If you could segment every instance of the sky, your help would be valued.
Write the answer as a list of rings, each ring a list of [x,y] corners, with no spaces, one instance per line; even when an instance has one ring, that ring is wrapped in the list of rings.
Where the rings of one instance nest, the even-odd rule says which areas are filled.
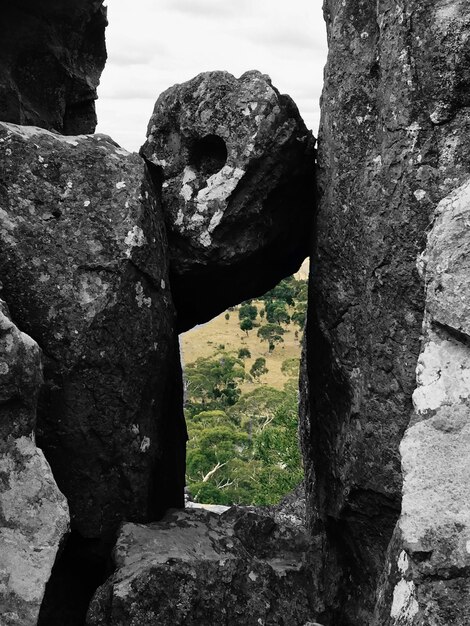
[[[108,134],[124,148],[137,151],[144,141],[147,127],[157,97],[170,86],[190,79],[203,71],[226,70],[238,77],[247,70],[256,69],[270,76],[274,86],[294,99],[307,126],[316,133],[319,122],[319,100],[326,57],[326,35],[321,10],[322,0],[137,0],[131,3],[127,0],[107,0],[109,25],[106,31],[108,58],[98,91],[97,113],[99,122],[97,132]]]

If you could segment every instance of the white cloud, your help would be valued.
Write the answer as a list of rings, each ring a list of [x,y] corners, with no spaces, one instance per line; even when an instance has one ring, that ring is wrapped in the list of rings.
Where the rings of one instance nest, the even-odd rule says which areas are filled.
[[[97,106],[99,122],[98,131],[109,134],[126,148],[136,150],[143,142],[148,121],[158,95],[173,84],[183,82],[203,71],[219,69],[228,71],[238,76],[250,69],[257,69],[271,76],[273,83],[281,93],[287,93],[295,100],[307,125],[316,131],[319,120],[319,104],[324,64],[326,60],[326,37],[319,0],[290,0],[288,4],[283,0],[240,0],[230,2],[222,0],[142,0],[131,6],[127,0],[110,0],[108,9],[109,23],[107,31],[108,61],[103,73]]]

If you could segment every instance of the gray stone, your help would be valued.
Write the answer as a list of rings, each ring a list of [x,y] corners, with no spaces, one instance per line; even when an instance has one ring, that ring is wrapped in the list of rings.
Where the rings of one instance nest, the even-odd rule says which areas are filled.
[[[0,266],[4,296],[17,323],[38,342],[45,354],[45,387],[41,395],[37,436],[60,487],[69,501],[73,527],[85,538],[99,538],[112,535],[122,519],[145,521],[156,518],[169,505],[182,506],[185,434],[182,412],[182,388],[173,304],[169,287],[164,227],[158,200],[141,158],[122,149],[106,136],[62,136],[34,127],[0,124],[1,199]]]
[[[210,319],[231,305],[265,292],[286,276],[296,271],[307,254],[315,203],[314,138],[306,128],[293,101],[287,96],[279,94],[267,76],[252,70],[238,79],[226,72],[204,73],[185,83],[170,88],[159,97],[149,124],[147,140],[141,151],[142,155],[163,174],[163,204],[169,240],[172,289],[178,314],[179,329],[183,330]]]
[[[404,480],[402,509],[379,594],[374,625],[381,626],[417,626],[424,623],[434,626],[456,626],[469,623],[470,557],[470,337],[468,330],[468,304],[470,289],[468,268],[470,204],[470,179],[438,204],[433,226],[428,236],[427,246],[420,258],[420,266],[426,286],[426,308],[422,345],[416,372],[417,386],[413,394],[414,414],[400,447]]]
[[[463,0],[410,0],[405,3],[386,0],[375,3],[364,0],[325,0],[329,44],[318,151],[320,200],[311,284],[302,393],[302,435],[308,496],[309,524],[315,537],[325,546],[321,579],[326,612],[318,620],[330,624],[362,625],[371,623],[377,586],[401,506],[402,480],[399,445],[410,418],[425,304],[423,286],[416,267],[416,258],[424,248],[426,231],[439,202],[469,178],[470,146],[470,63],[468,3]],[[448,311],[445,319],[460,326]],[[455,249],[449,262],[454,263],[459,252]]]
[[[36,624],[46,584],[49,579],[57,553],[68,530],[69,518],[67,502],[55,483],[51,470],[41,450],[37,448],[33,441],[36,416],[36,405],[42,378],[40,347],[29,336],[19,330],[12,321],[5,303],[0,300],[0,574],[0,621],[3,626],[32,626]]]
[[[97,96],[96,89],[106,58],[105,42],[106,10],[102,6],[104,0],[25,0],[15,2],[9,1],[3,3],[0,27],[0,121],[36,125],[68,134],[93,133],[96,127],[95,100]]]
[[[269,514],[234,508],[222,514],[196,509],[169,513],[161,522],[148,525],[124,524],[114,551],[116,572],[97,592],[89,610],[87,622],[90,626],[149,626],[153,624],[170,624],[190,626],[222,623],[247,626],[291,624],[301,626],[313,618],[316,601],[306,565],[309,543],[305,528],[288,524],[280,525]]]

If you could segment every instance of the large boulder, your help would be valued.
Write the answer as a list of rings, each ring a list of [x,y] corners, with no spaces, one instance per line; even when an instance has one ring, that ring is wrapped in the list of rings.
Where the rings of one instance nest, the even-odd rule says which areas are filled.
[[[41,358],[39,347],[30,337],[19,330],[12,321],[5,303],[0,300],[0,610],[2,626],[36,626],[45,590],[58,551],[69,528],[69,516],[67,502],[55,483],[50,467],[44,457],[33,441],[37,400],[42,379]]]
[[[121,149],[104,135],[66,137],[33,127],[0,124],[1,199],[0,268],[4,296],[18,325],[37,341],[45,353],[45,383],[40,402],[37,437],[51,465],[57,482],[69,501],[73,528],[84,538],[110,538],[122,519],[144,521],[158,518],[169,505],[178,506],[183,503],[185,427],[182,412],[182,385],[171,295],[169,288],[164,226],[158,201],[142,159]]]
[[[6,0],[2,5],[2,18],[0,24],[0,121],[35,125],[69,134],[93,133],[96,126],[95,104],[96,90],[106,58],[104,31],[107,23],[103,0]]]
[[[232,508],[221,514],[199,509],[171,512],[160,522],[148,525],[126,524],[122,527],[114,553],[116,572],[97,592],[89,610],[87,622],[90,626],[119,626],[165,624],[191,626],[222,623],[237,626],[257,626],[261,623],[272,626],[284,624],[300,626],[311,621],[316,601],[306,565],[309,547],[308,536],[303,525],[293,520],[277,523],[275,517],[261,511]]]
[[[324,543],[322,582],[325,607],[323,621],[328,624],[370,624],[377,584],[401,506],[402,478],[399,445],[410,418],[425,303],[423,286],[416,267],[416,258],[424,248],[426,231],[438,202],[469,178],[470,168],[470,25],[466,0],[411,0],[403,4],[388,0],[375,3],[364,0],[325,0],[329,44],[318,151],[320,195],[309,307],[302,400],[302,433],[311,529]]]
[[[417,368],[417,386],[413,395],[414,413],[400,447],[404,479],[402,508],[382,586],[379,590],[375,624],[379,626],[411,626],[425,623],[434,626],[458,626],[470,622],[470,395],[470,318],[469,314],[470,292],[469,268],[470,240],[468,226],[470,219],[470,179],[440,203],[420,262],[426,287],[426,311],[423,332],[424,336]]]
[[[184,330],[213,317],[229,306],[266,291],[286,276],[295,272],[307,255],[314,209],[314,139],[305,126],[293,101],[276,90],[268,77],[256,71],[250,71],[237,78],[226,72],[204,73],[185,83],[170,88],[159,97],[149,124],[147,140],[141,151],[147,161],[163,172],[163,204],[170,248],[171,281],[180,330]]]

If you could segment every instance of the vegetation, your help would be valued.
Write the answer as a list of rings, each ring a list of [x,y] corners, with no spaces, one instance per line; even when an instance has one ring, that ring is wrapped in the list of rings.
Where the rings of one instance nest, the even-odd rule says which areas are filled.
[[[194,499],[201,502],[225,504],[273,504],[302,480],[302,471],[297,432],[297,383],[299,367],[299,355],[279,361],[279,389],[262,383],[271,368],[269,362],[276,347],[280,352],[286,334],[293,340],[294,333],[286,331],[290,323],[303,329],[306,307],[306,282],[290,277],[256,301],[248,301],[232,309],[238,312],[238,325],[245,335],[238,335],[239,344],[234,344],[224,336],[225,343],[216,347],[218,336],[207,342],[214,346],[211,356],[199,357],[185,367],[186,399],[185,409],[189,435],[187,454],[187,485]],[[220,317],[230,326],[230,317],[227,313]],[[262,355],[262,343],[267,343],[269,350]],[[249,337],[249,331],[256,327],[258,331]],[[291,351],[287,354],[300,354]]]

